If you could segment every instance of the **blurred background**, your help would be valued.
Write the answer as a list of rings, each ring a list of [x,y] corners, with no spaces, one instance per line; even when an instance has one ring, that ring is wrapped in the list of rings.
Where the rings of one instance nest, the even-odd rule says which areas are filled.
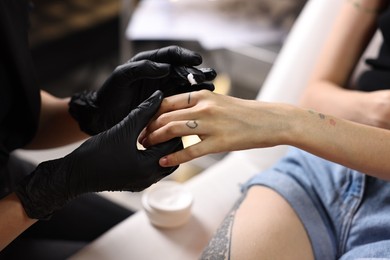
[[[294,20],[304,5],[305,0],[82,0],[32,0],[30,42],[38,73],[43,87],[57,95],[65,96],[80,89],[98,87],[106,76],[105,69],[109,73],[119,64],[125,61],[137,52],[173,44],[177,44],[201,52],[204,57],[204,66],[214,66],[222,76],[226,73],[236,75],[251,74],[243,79],[227,75],[229,80],[240,81],[231,83],[239,86],[230,90],[234,95],[252,98],[261,85],[261,72],[263,68],[252,63],[241,63],[242,56],[272,62],[273,54],[277,53]],[[239,55],[235,56],[229,53],[233,48]],[[243,86],[246,84],[253,84],[256,86]],[[256,73],[245,73],[252,70]]]
[[[214,67],[218,73],[215,83],[217,92],[243,98],[251,99],[255,98],[279,51],[294,21],[304,6],[306,0],[82,0],[33,0],[31,11],[30,44],[37,71],[42,88],[57,96],[64,97],[81,90],[99,88],[115,67],[141,51],[158,48],[174,44],[200,52],[204,58],[203,67]],[[225,154],[217,154],[203,157],[181,166],[170,178],[183,182],[192,177],[222,158]],[[135,202],[126,198],[131,208],[138,209],[139,201],[136,197]],[[195,136],[186,139],[187,145],[197,141]]]

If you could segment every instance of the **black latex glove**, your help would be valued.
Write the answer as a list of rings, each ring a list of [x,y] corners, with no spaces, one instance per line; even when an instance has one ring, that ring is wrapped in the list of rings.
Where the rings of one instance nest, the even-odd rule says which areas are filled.
[[[146,150],[137,150],[136,141],[140,132],[147,124],[158,109],[163,97],[162,91],[157,91],[152,96],[135,109],[122,121],[110,129],[85,141],[82,145],[68,155],[62,158],[41,163],[31,175],[24,179],[17,189],[16,193],[21,201],[29,217],[36,219],[44,219],[48,217],[55,211],[63,207],[67,202],[81,194],[89,192],[109,191],[141,191],[174,171],[177,167],[162,168],[158,162],[160,158],[181,148],[181,139],[177,138],[150,148]]]
[[[176,46],[172,46],[152,51],[143,52],[137,55],[128,62],[116,68],[100,89],[96,91],[86,91],[74,95],[69,104],[69,112],[78,122],[82,130],[91,135],[97,134],[111,127],[120,121],[133,109],[154,92],[159,89],[167,96],[176,94],[204,89],[214,90],[214,85],[204,81],[212,81],[216,76],[216,72],[212,69],[197,69],[193,67],[201,64],[202,60],[201,56],[189,50]],[[195,81],[200,84],[191,85],[186,77],[189,73],[193,73]]]

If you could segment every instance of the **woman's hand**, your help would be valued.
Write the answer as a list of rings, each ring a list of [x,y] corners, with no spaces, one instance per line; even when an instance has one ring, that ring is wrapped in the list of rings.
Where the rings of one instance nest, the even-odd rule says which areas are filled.
[[[250,100],[245,100],[223,95],[213,93],[209,91],[203,90],[202,91],[192,92],[169,97],[164,99],[156,117],[143,132],[139,137],[139,141],[146,147],[169,140],[175,137],[194,135],[198,135],[201,140],[201,142],[162,158],[160,161],[160,166],[171,166],[180,164],[207,154],[255,148],[260,147],[267,147],[276,145],[280,143],[284,132],[290,127],[287,118],[287,114],[284,109],[289,107],[288,105],[274,104],[267,103]]]

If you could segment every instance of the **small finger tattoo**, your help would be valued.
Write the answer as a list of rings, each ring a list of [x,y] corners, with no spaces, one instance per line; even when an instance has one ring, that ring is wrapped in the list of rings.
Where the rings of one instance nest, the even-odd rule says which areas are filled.
[[[186,126],[192,129],[193,129],[197,128],[198,124],[195,120],[191,120],[193,121],[188,121],[186,122]]]
[[[189,92],[187,103],[190,104],[191,100],[191,92]]]

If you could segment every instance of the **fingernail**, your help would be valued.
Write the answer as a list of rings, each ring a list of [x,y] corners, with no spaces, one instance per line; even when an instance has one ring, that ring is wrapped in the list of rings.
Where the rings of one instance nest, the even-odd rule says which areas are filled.
[[[141,142],[140,143],[145,147],[147,147],[146,140],[146,138],[142,138]]]
[[[166,157],[162,157],[160,160],[160,165],[163,166],[163,167],[168,165],[168,158]]]
[[[196,62],[200,64],[202,63],[202,56],[200,54],[196,53],[195,56]]]

